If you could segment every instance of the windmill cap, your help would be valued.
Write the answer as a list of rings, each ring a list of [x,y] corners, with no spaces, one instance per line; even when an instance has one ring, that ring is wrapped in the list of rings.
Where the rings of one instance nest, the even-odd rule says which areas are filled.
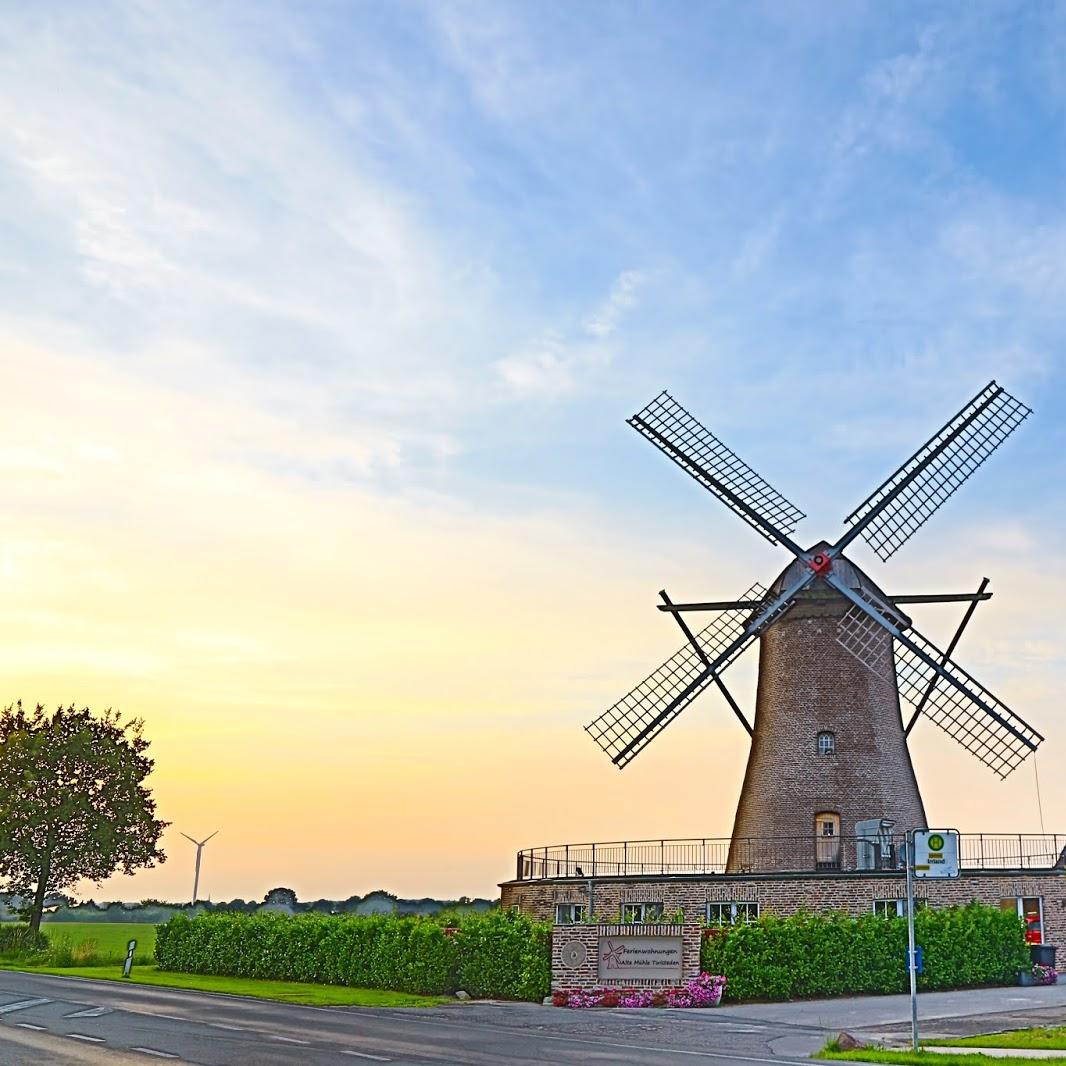
[[[863,571],[843,554],[833,559],[832,572],[835,577],[870,600],[875,605],[897,620],[905,628],[910,626],[912,620],[900,610],[883,590]],[[770,587],[771,594],[779,594],[788,585],[809,572],[806,561],[795,559],[778,576]],[[809,601],[843,598],[820,577],[798,594],[797,600]],[[832,546],[823,540],[810,547],[809,553],[825,552]]]

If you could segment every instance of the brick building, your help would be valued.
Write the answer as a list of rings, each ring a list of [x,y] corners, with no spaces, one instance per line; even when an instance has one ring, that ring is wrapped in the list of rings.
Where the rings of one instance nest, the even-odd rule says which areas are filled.
[[[750,855],[757,862],[761,856],[770,867],[762,872],[726,873],[730,840],[636,841],[534,848],[519,852],[515,879],[500,884],[502,906],[564,924],[599,917],[635,923],[652,923],[684,911],[684,921],[732,924],[767,914],[788,915],[800,910],[838,910],[857,915],[870,912],[890,916],[904,913],[906,891],[900,838],[883,838],[876,843],[876,868],[868,868],[871,842],[864,838],[841,838],[838,869],[818,869],[817,840],[807,837],[807,869],[782,870],[773,848],[779,843],[794,867],[802,851],[799,841],[764,839]],[[972,834],[961,837],[961,875],[956,879],[916,881],[916,898],[931,907],[977,902],[1013,909],[1026,920],[1028,940],[1060,947],[1059,964],[1066,960],[1066,835],[1028,837]]]

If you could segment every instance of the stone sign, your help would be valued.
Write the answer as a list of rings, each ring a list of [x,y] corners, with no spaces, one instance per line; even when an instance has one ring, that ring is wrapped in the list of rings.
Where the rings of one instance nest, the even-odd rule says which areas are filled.
[[[639,980],[663,980],[681,983],[683,969],[683,936],[666,936],[644,935],[632,936],[620,935],[616,936],[600,936],[598,947],[598,974],[600,981]]]

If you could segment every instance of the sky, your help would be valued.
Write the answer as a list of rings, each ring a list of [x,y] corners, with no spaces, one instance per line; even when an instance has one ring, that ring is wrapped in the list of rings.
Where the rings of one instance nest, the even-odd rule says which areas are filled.
[[[0,49],[0,701],[117,708],[146,722],[168,862],[79,892],[99,899],[188,898],[195,838],[220,830],[205,852],[200,894],[222,901],[289,885],[305,900],[387,889],[403,895],[494,896],[523,846],[598,840],[729,835],[748,739],[717,693],[706,693],[621,773],[581,729],[679,647],[677,628],[653,607],[661,587],[678,600],[733,598],[789,561],[628,429],[623,420],[665,387],[807,514],[799,540],[834,539],[847,512],[993,377],[1035,414],[888,565],[857,544],[850,555],[890,592],[969,591],[988,575],[995,598],[980,608],[955,658],[1048,738],[1038,754],[1042,812],[1031,760],[1003,783],[927,722],[910,745],[931,822],[973,832],[1066,831],[1064,688],[1066,304],[1066,7],[1062,4],[499,2],[1,3]],[[950,605],[913,609],[919,630],[945,645],[961,613]],[[754,705],[755,654],[727,674],[742,706]]]

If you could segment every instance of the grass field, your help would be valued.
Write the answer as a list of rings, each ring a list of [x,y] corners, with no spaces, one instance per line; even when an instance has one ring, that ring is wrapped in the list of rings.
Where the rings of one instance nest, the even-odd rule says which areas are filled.
[[[316,1006],[420,1007],[433,1006],[454,1000],[449,997],[422,996],[406,993],[338,986],[211,976],[159,971],[155,965],[134,966],[131,978],[127,981],[121,977],[121,966],[117,963],[106,966],[64,967],[39,967],[9,964],[0,966],[25,972],[121,981],[128,984],[149,985],[236,995]]]
[[[976,1051],[972,1054],[944,1054],[928,1051],[890,1050],[862,1048],[852,1051],[833,1051],[825,1049],[816,1053],[813,1057],[818,1059],[859,1061],[869,1063],[899,1064],[899,1066],[990,1066],[991,1059]],[[1013,1057],[1009,1059],[1011,1066],[1053,1066],[1057,1063],[1066,1063],[1066,1058],[1035,1058]],[[962,1042],[952,1041],[951,1047]]]
[[[1037,1028],[1000,1032],[950,1040],[932,1040],[927,1043],[951,1046],[964,1046],[1019,1049],[1062,1050],[1066,1055],[1066,1026],[1052,1028]]]
[[[42,931],[55,946],[65,944],[71,948],[76,958],[90,953],[89,942],[95,943],[91,951],[99,963],[120,962],[126,957],[128,940],[133,939],[137,941],[135,960],[146,963],[153,962],[156,929],[154,925],[135,923],[100,923],[46,922],[42,924]]]

